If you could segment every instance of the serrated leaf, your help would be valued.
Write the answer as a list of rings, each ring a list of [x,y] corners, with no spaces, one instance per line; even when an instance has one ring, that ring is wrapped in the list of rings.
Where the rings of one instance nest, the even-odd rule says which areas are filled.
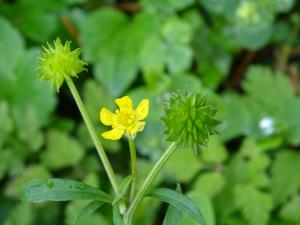
[[[118,207],[116,206],[114,206],[113,209],[113,221],[114,225],[124,225],[124,223],[119,211]]]
[[[260,191],[252,186],[248,185],[240,185],[235,188],[235,201],[238,207],[240,208],[243,215],[250,225],[257,225],[255,224],[267,225],[270,218],[271,212],[273,206],[271,197],[268,193]]]
[[[201,225],[205,225],[207,224],[204,217],[199,209],[195,203],[183,195],[178,193],[178,192],[168,189],[164,188],[158,188],[149,191],[146,196],[155,198],[161,201],[166,202],[173,206],[184,213],[192,218],[196,221]]]
[[[278,153],[275,159],[272,170],[271,184],[270,184],[272,196],[275,204],[278,205],[286,200],[290,196],[298,191],[300,186],[300,177],[298,173],[295,173],[295,171],[300,171],[300,155],[299,153],[286,150]]]
[[[113,205],[117,204],[124,196],[126,193],[130,185],[132,180],[132,176],[130,175],[128,176],[120,183],[119,187],[112,204]]]
[[[288,101],[292,99],[294,95],[292,90],[291,85],[287,77],[280,73],[273,73],[270,68],[262,66],[253,66],[249,68],[246,74],[246,78],[243,83],[243,87],[246,93],[256,100],[258,104],[261,104],[268,109],[273,110],[284,105],[286,101]],[[264,94],[261,93],[261,90],[265,90]]]
[[[81,209],[74,222],[74,224],[76,224],[81,221],[86,219],[91,216],[94,212],[104,204],[104,202],[100,201],[96,201],[98,200],[94,201],[93,201],[88,204],[83,208]]]
[[[170,205],[169,205],[165,216],[164,218],[163,225],[179,225],[181,224],[182,216],[182,212],[175,208],[174,206]],[[177,184],[176,192],[177,190],[177,192],[182,194],[182,192],[181,188],[179,184]]]
[[[82,200],[96,200],[101,201],[107,203],[112,203],[112,197],[108,194],[102,191],[84,183],[78,181],[63,179],[57,179],[53,178],[55,179],[34,180],[24,185],[21,189],[20,194],[22,198],[32,202],[57,201]]]

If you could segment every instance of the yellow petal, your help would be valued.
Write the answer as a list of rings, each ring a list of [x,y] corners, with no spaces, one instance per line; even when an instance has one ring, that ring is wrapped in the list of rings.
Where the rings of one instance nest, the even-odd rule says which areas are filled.
[[[112,125],[114,121],[114,118],[116,115],[106,108],[102,108],[100,112],[100,121],[105,125]]]
[[[142,120],[146,118],[148,114],[149,110],[149,100],[147,99],[143,99],[139,104],[136,109],[135,111],[136,113],[136,117],[138,120]]]
[[[136,121],[134,124],[127,128],[127,132],[128,130],[129,135],[134,135],[138,132],[142,131],[144,129],[145,123],[146,122]]]
[[[130,111],[133,107],[133,104],[131,98],[127,96],[125,96],[121,98],[115,100],[115,103],[119,106],[120,110],[120,111],[124,111],[124,109],[127,110],[125,109],[130,109]]]
[[[114,129],[102,133],[102,137],[106,138],[104,139],[116,140],[120,139],[124,133],[124,129],[122,129],[114,128]]]

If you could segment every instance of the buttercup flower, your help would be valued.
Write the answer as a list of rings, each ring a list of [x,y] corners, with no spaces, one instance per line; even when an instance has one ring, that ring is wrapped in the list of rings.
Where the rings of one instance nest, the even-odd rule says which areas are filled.
[[[124,134],[132,138],[134,138],[137,132],[142,131],[144,128],[145,122],[141,121],[147,117],[149,110],[149,99],[143,99],[138,105],[136,109],[133,109],[133,104],[131,98],[127,96],[115,100],[115,102],[118,105],[119,109],[115,110],[115,114],[106,108],[102,108],[100,112],[100,120],[103,124],[108,126],[112,126],[112,130],[102,133],[102,135],[105,139],[116,140],[120,139],[122,136]]]
[[[51,87],[55,85],[58,92],[66,76],[77,77],[77,74],[87,69],[83,67],[87,64],[78,58],[81,53],[81,51],[79,48],[75,50],[71,51],[70,44],[72,42],[68,41],[63,45],[58,37],[54,42],[54,48],[49,43],[47,48],[43,47],[44,51],[42,53],[42,57],[39,58],[39,65],[38,72],[41,79],[50,81]]]

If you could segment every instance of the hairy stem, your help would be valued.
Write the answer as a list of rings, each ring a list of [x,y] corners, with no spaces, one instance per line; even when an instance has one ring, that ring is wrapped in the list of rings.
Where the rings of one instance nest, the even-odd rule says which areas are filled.
[[[133,216],[136,209],[142,200],[145,194],[148,190],[152,184],[157,175],[161,169],[162,167],[166,162],[172,155],[176,150],[176,144],[172,143],[157,162],[156,163],[146,178],[140,189],[139,189],[128,210],[126,214],[125,215],[125,224],[127,225],[131,225],[132,223]]]
[[[128,138],[130,152],[131,162],[131,170],[132,180],[130,194],[130,201],[132,201],[134,196],[136,187],[137,171],[136,154],[135,144],[133,139],[129,137]]]
[[[98,138],[98,136],[94,127],[89,117],[86,109],[76,88],[74,84],[72,79],[70,77],[66,76],[65,78],[68,86],[69,87],[72,94],[78,107],[86,125],[88,129],[90,135],[93,141],[106,172],[108,176],[112,186],[115,193],[117,193],[118,189],[118,185],[116,177],[106,154]]]

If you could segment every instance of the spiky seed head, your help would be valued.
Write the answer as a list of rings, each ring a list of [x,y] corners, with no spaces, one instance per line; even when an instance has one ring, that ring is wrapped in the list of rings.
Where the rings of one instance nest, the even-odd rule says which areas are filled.
[[[40,57],[38,58],[39,62],[38,73],[41,79],[44,80],[50,81],[51,87],[55,86],[58,92],[66,76],[73,77],[77,77],[77,74],[87,69],[83,67],[87,64],[79,58],[81,51],[79,48],[71,51],[71,43],[72,42],[68,41],[63,45],[59,37],[54,42],[54,47],[47,43],[47,48],[43,46],[43,50]]]
[[[169,141],[178,143],[176,144],[183,148],[190,148],[196,153],[200,150],[201,146],[205,146],[206,145],[210,135],[217,133],[215,128],[220,122],[215,117],[217,109],[211,105],[207,104],[206,97],[199,93],[192,93],[188,91],[181,92],[179,91],[172,94],[170,98],[165,103],[165,114],[162,118],[163,123],[165,127],[164,133],[166,134],[168,142]]]

